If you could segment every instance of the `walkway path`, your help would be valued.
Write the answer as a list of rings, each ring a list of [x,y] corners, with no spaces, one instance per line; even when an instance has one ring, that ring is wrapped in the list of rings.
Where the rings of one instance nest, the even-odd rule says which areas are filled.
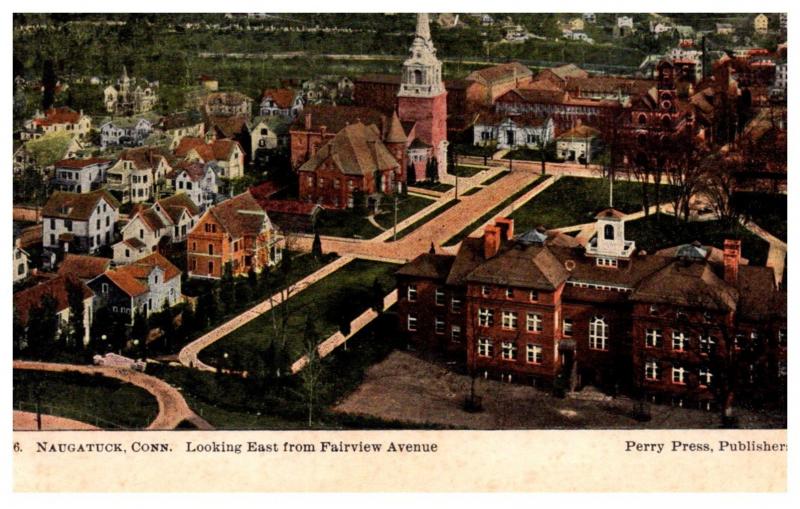
[[[175,429],[184,421],[188,421],[200,429],[209,430],[214,429],[207,422],[192,411],[181,394],[173,387],[161,379],[136,371],[128,369],[104,366],[78,365],[17,360],[13,362],[13,369],[30,370],[53,372],[75,372],[87,375],[100,375],[120,380],[137,386],[145,390],[154,396],[158,403],[159,413],[146,429],[155,430],[168,430]]]
[[[316,282],[339,269],[354,259],[354,257],[345,255],[324,266],[318,270],[247,310],[188,344],[179,352],[178,359],[181,364],[188,367],[193,367],[205,371],[216,372],[216,368],[202,362],[198,357],[199,352],[249,322],[272,309],[283,302],[285,298],[295,296]]]
[[[47,414],[41,414],[41,430],[45,431],[58,430],[97,430],[101,429],[84,422]],[[13,413],[13,431],[38,431],[37,414],[34,412],[21,411],[15,410]]]
[[[766,264],[767,267],[772,267],[774,271],[776,284],[783,283],[787,250],[787,244],[751,221],[741,220],[742,223],[745,228],[765,241],[768,242],[770,247]]]

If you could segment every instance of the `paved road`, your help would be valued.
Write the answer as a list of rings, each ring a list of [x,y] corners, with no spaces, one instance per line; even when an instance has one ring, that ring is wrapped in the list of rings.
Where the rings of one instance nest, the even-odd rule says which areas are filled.
[[[214,429],[207,422],[192,411],[181,394],[173,387],[161,379],[136,371],[128,369],[104,366],[78,365],[17,360],[13,362],[13,369],[32,370],[54,372],[76,372],[88,375],[98,374],[133,384],[147,391],[156,398],[159,408],[159,413],[146,429],[153,430],[168,430],[175,429],[182,421],[189,421],[199,429],[209,430]]]

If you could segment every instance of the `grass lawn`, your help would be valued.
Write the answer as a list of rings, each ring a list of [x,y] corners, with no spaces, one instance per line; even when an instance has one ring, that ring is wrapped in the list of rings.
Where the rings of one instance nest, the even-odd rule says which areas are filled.
[[[439,192],[445,192],[452,189],[453,185],[447,184],[440,182],[436,182],[425,181],[421,182],[417,182],[409,187],[414,187]]]
[[[480,185],[486,186],[490,185],[495,182],[509,175],[510,174],[510,170],[503,170],[487,180],[483,181]]]
[[[427,214],[410,225],[397,232],[397,239],[400,239],[412,232],[422,225],[460,202],[460,200],[454,199],[446,203],[446,204]],[[392,237],[386,241],[393,241]]]
[[[787,241],[787,220],[788,216],[787,203],[787,195],[776,193],[744,192],[734,194],[734,205],[739,212],[762,228],[783,241]]]
[[[476,193],[482,190],[484,188],[480,186],[476,186],[462,193],[459,194],[462,196],[468,196]]]
[[[470,166],[458,165],[455,167],[455,171],[450,171],[449,173],[456,176],[463,178],[468,178],[472,177],[478,173],[489,168],[487,167],[480,167]]]
[[[673,216],[663,215],[659,218],[653,215],[647,218],[626,222],[625,233],[627,239],[635,240],[638,249],[643,249],[650,253],[667,247],[699,241],[705,245],[711,245],[722,249],[725,239],[742,239],[742,256],[749,259],[750,264],[763,266],[766,262],[769,249],[769,244],[753,234],[739,224],[729,227],[718,221],[707,221],[683,223],[677,223]]]
[[[367,218],[358,214],[351,210],[331,210],[322,212],[317,222],[317,231],[322,235],[352,238],[370,239],[378,235],[383,231],[371,224]],[[399,222],[433,203],[433,198],[429,199],[418,196],[407,195],[398,197],[398,211],[397,218]],[[393,224],[394,220],[394,198],[387,197],[382,201],[381,210],[375,217],[376,222],[388,230]]]
[[[451,246],[455,245],[471,234],[477,228],[498,214],[501,210],[548,178],[552,177],[548,175],[544,175],[539,177],[534,181],[524,187],[506,199],[458,233],[446,241],[443,246]]]
[[[215,365],[224,353],[229,353],[231,368],[251,370],[247,368],[266,351],[276,334],[273,325],[273,315],[277,320],[288,307],[289,315],[287,329],[287,354],[292,362],[302,355],[302,342],[307,316],[312,315],[316,318],[315,325],[320,341],[339,329],[343,320],[350,321],[370,306],[372,282],[377,279],[385,293],[395,286],[394,273],[399,267],[395,264],[356,259],[303,291],[291,297],[287,302],[249,322],[199,353],[204,362]]]
[[[108,377],[87,375],[71,372],[57,373],[43,372],[31,370],[13,370],[13,396],[14,408],[29,411],[35,411],[36,393],[37,387],[40,392],[40,407],[43,413],[77,420],[106,429],[120,428],[138,429],[147,427],[158,414],[157,400],[146,391],[133,385]]]
[[[549,229],[592,222],[596,213],[608,206],[609,183],[606,179],[574,177],[563,177],[533,199],[515,211],[511,216],[515,222],[515,230],[522,232],[542,225]],[[633,213],[641,210],[641,183],[626,181],[614,181],[614,207],[624,213]],[[661,196],[666,202],[672,195],[673,187],[661,185]]]

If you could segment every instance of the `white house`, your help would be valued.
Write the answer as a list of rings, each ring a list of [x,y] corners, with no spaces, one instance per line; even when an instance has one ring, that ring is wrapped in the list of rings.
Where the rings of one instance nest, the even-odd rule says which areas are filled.
[[[21,239],[17,238],[14,243],[13,254],[13,282],[16,283],[27,278],[29,271],[30,256],[21,246]]]
[[[583,163],[589,164],[593,158],[600,150],[600,131],[589,126],[584,125],[580,125],[559,135],[556,140],[556,155],[559,159],[567,161],[577,161]]]
[[[52,194],[42,209],[43,229],[42,246],[49,249],[62,249],[66,252],[96,252],[101,246],[111,244],[113,237],[115,224],[118,219],[119,202],[104,188],[87,193],[74,193],[58,191]]]
[[[67,159],[59,161],[54,164],[54,176],[51,183],[56,190],[80,193],[87,193],[105,182],[106,171],[111,166],[112,160],[103,158],[90,158],[86,159]]]
[[[288,88],[281,88],[277,89],[265,89],[262,95],[259,111],[260,116],[279,116],[291,120],[295,119],[302,113],[304,105],[302,95]]]
[[[129,149],[120,153],[118,161],[107,171],[106,176],[107,188],[119,194],[122,203],[139,203],[151,200],[156,194],[158,183],[163,180],[172,169],[164,153],[153,147],[140,147],[133,149]]]
[[[202,212],[215,203],[218,192],[218,174],[221,170],[214,161],[210,163],[192,162],[181,162],[167,177],[171,189],[178,193],[186,193]]]
[[[54,133],[66,133],[71,136],[84,137],[88,134],[91,128],[92,120],[88,115],[84,115],[83,111],[77,112],[68,107],[49,108],[43,113],[36,111],[32,119],[25,122],[24,128],[20,133],[20,139],[24,141],[26,140],[37,139],[44,135]]]
[[[550,117],[516,116],[489,114],[481,114],[474,125],[474,135],[473,144],[478,145],[496,144],[498,149],[511,149],[523,147],[535,149],[546,145],[552,141],[554,136],[554,123]]]
[[[220,176],[231,179],[243,177],[244,173],[244,152],[241,146],[237,141],[230,139],[215,139],[207,144],[202,138],[184,137],[175,150],[175,155],[189,162],[197,162],[204,163],[215,162],[221,170]]]
[[[110,146],[124,146],[129,147],[140,146],[143,142],[153,131],[153,120],[141,117],[137,118],[126,118],[124,117],[110,120],[102,124],[99,130],[101,139],[100,147],[104,149]]]

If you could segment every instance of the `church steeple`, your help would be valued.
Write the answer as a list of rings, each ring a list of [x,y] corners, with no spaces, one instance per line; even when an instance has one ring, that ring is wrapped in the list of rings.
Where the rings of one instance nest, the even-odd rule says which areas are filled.
[[[418,13],[417,16],[417,24],[415,36],[420,38],[424,41],[429,42],[431,38],[430,33],[428,13]]]
[[[413,97],[431,97],[441,94],[444,90],[441,74],[441,63],[436,56],[436,51],[431,39],[428,15],[420,12],[417,16],[417,25],[414,39],[410,48],[410,57],[404,62],[401,86],[398,96]]]

